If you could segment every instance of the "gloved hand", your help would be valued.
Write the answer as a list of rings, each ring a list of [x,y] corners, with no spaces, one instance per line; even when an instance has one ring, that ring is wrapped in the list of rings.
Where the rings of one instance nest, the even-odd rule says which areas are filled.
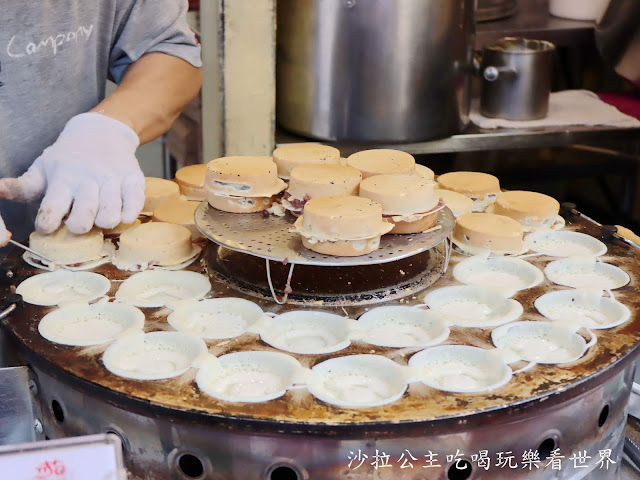
[[[132,223],[140,213],[144,204],[145,179],[134,153],[140,142],[137,134],[124,123],[97,113],[85,113],[74,117],[69,121],[55,143],[46,149],[27,171],[17,179],[0,179],[0,198],[27,201],[34,200],[44,195],[36,220],[36,229],[43,233],[51,233],[59,227],[64,217],[70,212],[66,225],[70,232],[79,234],[86,233],[95,225],[102,228],[112,228],[121,223]]]
[[[10,232],[6,229],[5,224],[1,216],[0,217],[0,247],[2,247],[6,246],[11,238],[11,232]]]

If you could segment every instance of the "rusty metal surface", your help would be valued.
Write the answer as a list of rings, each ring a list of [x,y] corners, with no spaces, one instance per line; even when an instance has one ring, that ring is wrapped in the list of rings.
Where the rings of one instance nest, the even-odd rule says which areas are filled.
[[[77,378],[78,385],[86,385],[117,401],[127,400],[132,409],[139,409],[192,417],[194,421],[211,421],[221,426],[267,430],[342,432],[362,428],[370,433],[415,427],[454,428],[463,424],[491,422],[495,416],[506,417],[564,402],[579,395],[625,368],[635,358],[640,337],[640,293],[638,285],[640,266],[637,254],[622,242],[615,240],[602,260],[625,269],[631,276],[630,285],[616,291],[616,297],[634,312],[630,321],[616,328],[597,331],[598,342],[580,361],[560,366],[537,366],[527,372],[516,375],[508,384],[491,392],[478,394],[457,394],[438,391],[420,384],[412,384],[401,399],[385,407],[353,410],[334,407],[316,400],[304,390],[290,392],[278,400],[257,404],[226,403],[216,400],[200,392],[194,382],[195,370],[175,379],[156,381],[138,381],[121,378],[110,373],[102,365],[101,356],[106,347],[75,348],[49,343],[37,333],[38,320],[51,309],[26,305],[22,314],[7,319],[8,331],[22,346],[27,358],[54,373]],[[310,366],[335,356],[362,353],[379,353],[404,364],[413,352],[356,343],[336,354],[296,356],[303,365]],[[245,335],[236,339],[208,343],[211,352],[217,355],[251,349],[272,350],[256,336]],[[448,342],[490,348],[490,329],[469,329],[453,328]],[[533,300],[555,287],[546,279],[540,286],[519,293],[514,297],[524,305],[523,319],[543,319],[534,309]],[[171,330],[166,320],[168,309],[147,309],[146,331]],[[102,266],[96,270],[113,280],[112,297],[120,282],[129,275],[111,266]],[[569,228],[599,236],[599,230],[581,218],[569,220]],[[212,296],[242,296],[215,280],[212,285]],[[450,268],[463,258],[454,254],[449,271],[432,289],[453,283]],[[257,300],[266,311],[276,312],[301,307],[281,306]],[[18,281],[38,272],[22,263],[17,273]],[[422,293],[396,302],[407,305],[419,303]],[[345,308],[346,312],[355,319],[365,308]],[[551,259],[540,257],[530,261],[541,268]],[[205,268],[202,262],[194,269]]]

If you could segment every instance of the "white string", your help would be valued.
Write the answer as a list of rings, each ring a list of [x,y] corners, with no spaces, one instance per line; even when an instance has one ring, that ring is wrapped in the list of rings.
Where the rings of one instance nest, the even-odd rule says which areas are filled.
[[[442,227],[441,225],[437,225],[421,232],[419,233],[427,234],[425,233],[429,233],[440,230]]]
[[[541,256],[544,254],[540,253],[532,253],[530,254],[526,254],[514,256],[513,258],[523,259],[532,257]]]
[[[529,364],[524,367],[513,372],[514,375],[524,372],[532,368],[538,364],[535,362],[529,362]]]
[[[450,235],[445,238],[445,261],[443,267],[443,274],[447,272],[452,250],[452,239],[451,235]]]
[[[295,264],[291,263],[287,280],[285,287],[285,292],[281,300],[279,300],[275,292],[272,282],[270,268],[270,260],[265,258],[266,262],[266,266],[267,278],[272,297],[277,304],[282,305],[286,303],[288,298],[289,293],[287,291],[287,287],[291,288],[290,287],[290,283],[292,276],[293,271]]]

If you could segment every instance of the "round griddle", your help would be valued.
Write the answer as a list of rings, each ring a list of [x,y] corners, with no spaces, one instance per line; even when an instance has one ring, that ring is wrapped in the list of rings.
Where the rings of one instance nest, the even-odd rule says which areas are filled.
[[[628,322],[613,329],[596,331],[598,342],[579,361],[561,365],[538,365],[532,369],[518,374],[505,386],[483,394],[462,394],[450,393],[414,384],[400,400],[381,408],[351,409],[339,408],[316,400],[306,392],[289,392],[279,399],[259,404],[226,403],[208,396],[199,390],[194,382],[195,370],[177,378],[160,381],[138,381],[118,377],[106,370],[100,358],[107,346],[77,348],[54,344],[41,337],[37,329],[38,322],[51,308],[26,305],[23,312],[6,320],[9,331],[39,363],[44,362],[48,370],[64,372],[99,389],[103,396],[120,399],[125,398],[130,405],[161,412],[172,412],[197,418],[214,420],[219,425],[251,425],[260,430],[277,430],[283,427],[320,431],[362,427],[392,429],[408,423],[427,422],[444,426],[463,418],[493,411],[506,412],[536,406],[540,400],[561,402],[566,395],[575,395],[588,389],[589,385],[636,351],[640,337],[640,317],[634,313],[640,311],[640,263],[636,252],[621,241],[614,239],[608,244],[609,252],[601,259],[627,271],[631,277],[630,284],[615,291],[616,298],[630,308],[634,314]],[[328,355],[294,355],[305,366],[312,366],[331,357],[364,353],[377,353],[404,364],[415,351],[380,347],[355,342],[345,350]],[[236,339],[206,342],[211,352],[217,355],[246,350],[273,350],[256,335],[246,334]],[[535,299],[552,290],[563,289],[546,279],[541,285],[518,293],[513,297],[523,305],[524,313],[520,320],[546,320],[533,308]],[[448,343],[491,348],[490,329],[452,327]],[[247,298],[260,304],[265,311],[279,313],[301,307],[288,305],[281,306],[240,293],[212,276],[211,297],[231,296]],[[419,304],[427,291],[454,283],[451,273],[454,264],[466,258],[457,254],[452,256],[449,270],[438,282],[419,294],[400,299],[396,304]],[[145,331],[172,330],[166,321],[169,309],[144,309],[146,316]],[[121,281],[131,275],[107,264],[94,270],[113,281],[109,295],[113,297]],[[331,310],[357,318],[369,308],[362,307],[331,308],[319,301],[305,307]],[[599,236],[600,228],[578,217],[568,220],[568,228]],[[41,272],[21,262],[16,277],[16,282]],[[553,259],[548,257],[535,257],[528,260],[541,269]],[[189,269],[206,271],[208,267],[204,260]],[[18,254],[9,258],[19,263]]]

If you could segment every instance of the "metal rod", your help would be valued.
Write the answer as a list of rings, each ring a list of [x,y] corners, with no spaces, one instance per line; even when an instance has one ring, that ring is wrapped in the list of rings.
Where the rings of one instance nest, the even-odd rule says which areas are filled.
[[[64,270],[74,271],[73,269],[67,266],[62,264],[58,264],[53,260],[39,253],[20,243],[13,240],[9,240],[10,243],[46,261],[51,263],[53,265],[57,265],[61,268],[66,269]]]
[[[5,318],[15,311],[17,307],[18,306],[14,303],[1,312],[0,313],[0,320]]]
[[[640,245],[639,245],[623,236],[617,233],[613,233],[613,237],[625,243],[637,251],[640,251]],[[600,227],[604,226],[600,223],[581,212],[576,209],[572,209],[571,213],[578,215],[582,218]]]
[[[640,469],[640,449],[637,444],[634,443],[629,437],[625,437],[623,450],[625,454],[629,457],[629,459],[633,465],[636,469]]]

